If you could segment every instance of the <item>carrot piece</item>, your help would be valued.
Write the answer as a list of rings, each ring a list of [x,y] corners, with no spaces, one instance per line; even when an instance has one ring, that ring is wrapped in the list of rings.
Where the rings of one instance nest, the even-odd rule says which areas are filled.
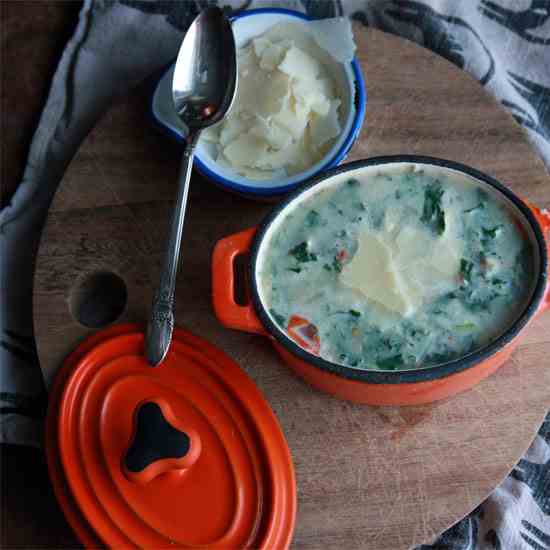
[[[343,249],[339,251],[338,252],[336,255],[336,260],[341,263],[342,262],[347,258],[348,254],[346,250],[344,249]]]
[[[320,350],[320,341],[317,327],[306,319],[303,318],[297,315],[293,315],[289,320],[287,331],[290,337],[299,345],[306,350],[314,354],[318,355]]]

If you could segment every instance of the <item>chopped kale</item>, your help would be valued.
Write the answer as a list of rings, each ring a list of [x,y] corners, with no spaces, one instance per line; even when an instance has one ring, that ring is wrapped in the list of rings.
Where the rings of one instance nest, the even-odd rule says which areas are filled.
[[[376,361],[377,365],[380,369],[387,370],[394,370],[403,365],[404,363],[402,354],[398,354],[387,358]]]
[[[342,265],[335,256],[332,263],[332,267],[336,272],[340,273],[342,270]]]
[[[283,327],[285,326],[285,317],[276,312],[274,309],[270,309],[269,311],[270,313],[277,323],[278,324]]]
[[[421,221],[427,225],[439,235],[443,234],[446,226],[445,221],[445,214],[441,206],[441,201],[444,191],[438,183],[433,183],[426,187],[424,199],[423,212],[422,211]]]
[[[385,217],[385,211],[381,209],[375,208],[376,209],[371,209],[370,214],[370,220],[372,228],[377,230],[381,228],[383,224]]]
[[[499,278],[494,278],[488,281],[489,285],[489,293],[493,299],[502,295],[506,290],[508,286],[506,282]]]
[[[475,285],[474,283],[459,288],[457,293],[464,305],[468,310],[476,313],[482,311],[489,311],[491,302],[500,295],[497,287],[492,286],[482,278],[478,278]]]
[[[474,293],[471,294],[464,297],[464,303],[468,310],[472,312],[477,313],[483,311],[489,311],[489,308],[491,301],[499,295],[495,293],[490,294],[486,296],[480,296]]]
[[[348,354],[344,353],[339,354],[339,359],[341,363],[346,364],[350,366],[355,367],[359,364],[359,360],[356,358],[351,358]]]
[[[482,232],[484,239],[494,239],[498,234],[499,233],[502,226],[498,225],[493,228],[489,229],[484,227],[482,227]]]
[[[427,335],[425,331],[412,323],[406,323],[404,326],[404,332],[407,340],[411,340],[415,342],[419,342],[423,340]]]
[[[482,202],[483,203],[489,199],[489,197],[488,193],[484,190],[482,188],[478,187],[476,192],[478,197],[481,203]]]
[[[460,272],[463,278],[464,284],[471,284],[472,272],[474,266],[473,262],[467,260],[462,258],[460,262]]]
[[[353,317],[357,318],[361,317],[362,313],[356,310],[350,309],[351,310],[343,311],[336,311],[330,315],[350,315]]]
[[[481,227],[481,244],[484,250],[486,251],[491,248],[496,238],[501,231],[502,225],[498,225],[492,228]]]
[[[396,190],[395,193],[395,199],[399,200],[401,198],[401,194],[400,190]]]
[[[320,221],[320,214],[315,210],[310,210],[307,215],[306,218],[306,223],[308,227],[315,227],[319,225]]]
[[[449,292],[442,295],[434,301],[433,306],[431,313],[435,315],[441,315],[446,313],[446,308],[448,307],[448,303],[452,300],[457,298],[457,292]]]
[[[355,179],[352,178],[347,181],[347,185],[351,187],[355,187],[359,185],[359,181]]]
[[[317,261],[317,255],[308,251],[308,245],[305,241],[292,248],[289,252],[289,254],[295,257],[296,260],[301,263],[309,262],[313,262]]]
[[[332,271],[332,267],[328,264],[324,264],[323,267],[326,271]]]
[[[302,270],[301,268],[297,267],[295,268],[288,268],[288,272],[289,271],[296,273],[300,273]]]
[[[481,202],[475,206],[469,209],[462,211],[465,213],[470,213],[478,210],[482,210],[485,208],[485,204]]]
[[[358,202],[354,203],[355,208],[356,208],[361,211],[366,211],[366,207],[364,203],[360,201],[361,202]]]

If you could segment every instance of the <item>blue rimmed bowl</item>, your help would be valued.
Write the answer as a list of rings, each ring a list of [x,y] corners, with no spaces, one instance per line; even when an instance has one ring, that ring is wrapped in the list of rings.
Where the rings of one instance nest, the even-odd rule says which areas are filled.
[[[310,178],[327,169],[334,167],[344,160],[358,135],[365,117],[366,95],[363,78],[357,59],[348,64],[335,63],[332,67],[328,67],[336,81],[343,109],[341,119],[342,131],[326,155],[318,162],[305,171],[282,178],[259,180],[250,179],[219,165],[214,158],[214,149],[212,145],[199,139],[194,162],[197,169],[205,176],[216,184],[228,190],[252,197],[275,197],[291,191]],[[252,38],[262,34],[278,23],[288,21],[306,23],[311,20],[302,13],[284,9],[273,9],[268,8],[246,11],[232,17],[232,25],[237,47],[245,46]],[[181,142],[185,141],[186,130],[177,117],[172,105],[171,88],[174,65],[171,65],[160,79],[153,94],[151,106],[152,116],[156,124],[172,137]]]

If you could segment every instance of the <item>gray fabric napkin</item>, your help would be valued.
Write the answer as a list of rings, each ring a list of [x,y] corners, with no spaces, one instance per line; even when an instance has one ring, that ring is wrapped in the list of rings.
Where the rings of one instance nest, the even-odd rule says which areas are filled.
[[[122,95],[172,59],[190,22],[203,6],[214,3],[207,0],[84,0],[76,31],[64,51],[53,79],[49,96],[32,142],[23,178],[10,205],[0,212],[0,265],[1,287],[0,322],[0,442],[39,445],[47,399],[32,336],[32,277],[34,257],[41,229],[49,204],[67,166],[82,141],[101,114],[115,97]],[[546,163],[550,167],[550,0],[467,0],[461,3],[450,0],[325,0],[251,1],[219,0],[219,4],[230,10],[273,6],[284,7],[307,13],[314,18],[349,16],[368,25],[409,38],[439,53],[476,77],[515,117],[527,130],[530,138]],[[550,416],[528,452],[505,481],[482,506],[443,535],[435,545],[421,548],[460,549],[550,549]]]

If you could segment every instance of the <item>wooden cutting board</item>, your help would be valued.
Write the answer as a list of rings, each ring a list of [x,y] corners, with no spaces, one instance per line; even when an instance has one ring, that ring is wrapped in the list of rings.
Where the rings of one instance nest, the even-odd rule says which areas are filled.
[[[428,542],[479,504],[513,467],[532,440],[550,404],[550,314],[535,320],[513,358],[494,375],[463,395],[431,405],[406,408],[360,406],[338,400],[313,390],[290,372],[264,338],[223,329],[214,317],[211,306],[210,257],[213,244],[222,237],[258,223],[270,207],[226,193],[194,174],[185,231],[177,293],[177,323],[218,345],[241,365],[265,395],[282,425],[295,462],[299,501],[294,547],[362,548],[395,550]],[[120,101],[106,114],[86,140],[68,170],[51,207],[37,260],[34,297],[36,338],[43,371],[48,384],[65,355],[92,330],[81,325],[72,317],[70,308],[91,290],[90,276],[97,272],[116,273],[126,284],[128,299],[119,321],[146,321],[157,276],[177,178],[180,149],[154,130],[146,115],[149,91],[144,88],[135,95]],[[550,207],[550,178],[519,125],[468,75],[434,54],[410,42],[376,31],[357,26],[354,30],[368,94],[366,123],[350,155],[350,160],[384,154],[413,153],[439,156],[466,163],[493,175],[538,206]],[[100,294],[109,288],[109,276],[99,283]]]

